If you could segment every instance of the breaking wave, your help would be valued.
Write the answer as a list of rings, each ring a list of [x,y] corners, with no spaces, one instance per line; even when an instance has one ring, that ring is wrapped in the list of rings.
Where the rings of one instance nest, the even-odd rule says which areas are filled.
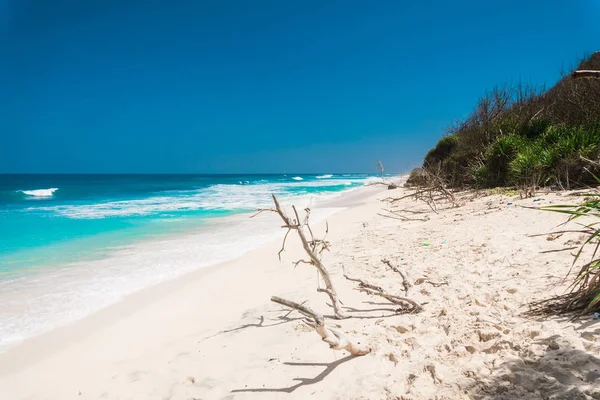
[[[28,196],[37,197],[52,197],[54,193],[54,192],[58,190],[58,188],[50,188],[46,189],[26,190],[22,190],[18,191]]]
[[[73,204],[42,207],[31,207],[27,211],[48,211],[54,214],[73,219],[94,219],[114,217],[162,215],[184,212],[205,211],[251,211],[255,209],[271,206],[271,194],[275,194],[281,201],[293,200],[299,203],[305,202],[307,207],[312,202],[336,196],[341,192],[353,186],[362,186],[364,179],[345,179],[337,181],[289,182],[250,184],[217,184],[209,187],[196,190],[171,192],[166,192],[161,195],[138,199],[109,201],[87,204]]]

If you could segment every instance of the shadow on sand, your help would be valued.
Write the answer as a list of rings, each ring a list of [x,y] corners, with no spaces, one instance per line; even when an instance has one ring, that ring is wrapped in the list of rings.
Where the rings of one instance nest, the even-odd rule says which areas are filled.
[[[295,366],[322,366],[326,368],[318,375],[312,378],[294,378],[293,381],[301,381],[298,383],[289,387],[275,388],[252,388],[236,389],[231,391],[232,393],[245,392],[276,392],[291,393],[300,387],[315,384],[320,382],[332,372],[337,367],[342,364],[360,356],[350,355],[334,362],[328,363],[307,363],[287,362],[283,363],[284,365]]]
[[[600,359],[589,353],[581,350],[564,348],[555,350],[548,349],[541,357],[534,360],[523,360],[519,359],[502,364],[499,369],[493,372],[491,378],[479,380],[472,384],[467,390],[469,397],[478,400],[538,399],[600,399]],[[545,341],[553,339],[548,337]]]

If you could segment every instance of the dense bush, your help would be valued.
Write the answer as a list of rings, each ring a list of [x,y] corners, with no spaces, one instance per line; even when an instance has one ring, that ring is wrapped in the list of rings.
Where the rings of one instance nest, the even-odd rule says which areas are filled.
[[[472,113],[463,121],[448,129],[448,134],[425,156],[423,168],[437,171],[452,187],[473,186],[485,187],[506,186],[537,186],[542,185],[566,188],[594,183],[592,176],[587,169],[600,174],[594,161],[598,161],[600,156],[600,80],[575,80],[570,76],[565,76],[550,90],[523,85],[505,86],[493,89],[480,99]],[[578,69],[600,69],[600,53],[596,53],[579,64]]]

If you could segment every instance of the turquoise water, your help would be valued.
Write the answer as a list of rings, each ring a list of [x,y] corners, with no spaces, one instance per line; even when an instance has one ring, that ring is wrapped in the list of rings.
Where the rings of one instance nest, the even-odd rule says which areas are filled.
[[[268,204],[270,191],[284,198],[313,194],[334,193],[362,184],[364,175],[334,176],[318,179],[316,175],[211,175],[0,175],[0,278],[38,268],[42,264],[77,260],[102,253],[106,248],[179,231],[207,219],[235,213],[246,212]]]
[[[0,175],[0,303],[4,304],[0,317],[0,350],[25,338],[81,317],[118,300],[124,295],[192,270],[238,256],[278,235],[278,225],[266,217],[250,220],[242,214],[271,205],[271,194],[275,194],[284,204],[292,202],[302,207],[322,203],[344,191],[362,186],[370,176],[362,174],[324,175],[295,174],[291,175]],[[322,211],[324,216],[335,210]]]

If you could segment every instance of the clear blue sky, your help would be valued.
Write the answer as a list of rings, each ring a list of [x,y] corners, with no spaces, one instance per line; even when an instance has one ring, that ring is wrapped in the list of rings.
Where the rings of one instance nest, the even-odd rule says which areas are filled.
[[[438,140],[449,123],[466,115],[483,92],[497,84],[515,80],[552,84],[559,78],[561,68],[573,66],[578,57],[600,49],[600,0],[394,1],[294,1],[268,0],[226,1],[0,0],[0,172],[154,173],[307,172],[375,171],[375,161],[381,158],[389,171],[400,171],[420,162],[425,152]]]

